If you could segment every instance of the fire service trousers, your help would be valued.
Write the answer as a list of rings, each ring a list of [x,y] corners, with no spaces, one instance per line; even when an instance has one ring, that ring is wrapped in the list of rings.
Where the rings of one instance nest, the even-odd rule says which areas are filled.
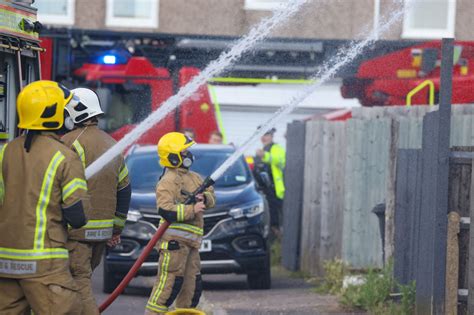
[[[92,289],[91,277],[92,275],[92,264],[91,266],[93,244],[72,240],[68,240],[67,247],[69,251],[70,263],[70,269],[72,276],[74,279],[80,295],[81,303],[83,307],[82,315],[99,315],[98,307],[95,300]]]
[[[70,314],[79,315],[82,311],[78,293],[75,288],[74,281],[71,277],[70,272],[66,272],[57,273],[50,275],[33,278],[20,279],[4,278],[0,278],[0,314],[7,315],[29,315],[33,313],[43,315],[62,315]]]
[[[145,314],[150,314],[165,313],[176,299],[176,308],[194,308],[198,305],[202,291],[202,283],[200,271],[200,262],[199,249],[191,247],[182,242],[172,241],[163,241],[158,244],[160,253],[157,280],[147,304]]]

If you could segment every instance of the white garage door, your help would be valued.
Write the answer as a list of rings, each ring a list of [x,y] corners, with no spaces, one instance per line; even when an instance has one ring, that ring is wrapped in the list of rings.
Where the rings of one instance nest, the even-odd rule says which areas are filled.
[[[272,111],[267,111],[263,112],[259,111],[250,111],[246,108],[239,110],[234,109],[228,110],[222,105],[221,110],[222,118],[226,136],[227,143],[232,143],[236,145],[240,145],[251,136],[258,126],[271,117],[273,113]],[[286,146],[286,142],[284,137],[288,123],[296,120],[300,120],[308,117],[308,114],[290,114],[284,118],[276,127],[277,131],[275,135],[275,142]],[[248,155],[254,155],[256,149],[261,148],[262,144],[258,140],[252,147],[252,148],[245,153]]]

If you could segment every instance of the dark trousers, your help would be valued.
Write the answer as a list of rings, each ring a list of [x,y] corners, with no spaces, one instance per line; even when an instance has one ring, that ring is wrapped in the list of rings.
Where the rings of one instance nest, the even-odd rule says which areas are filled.
[[[272,227],[277,227],[278,229],[281,225],[282,214],[283,208],[283,199],[279,199],[275,194],[276,193],[271,193],[267,194],[267,200],[269,204],[270,212],[270,223]]]

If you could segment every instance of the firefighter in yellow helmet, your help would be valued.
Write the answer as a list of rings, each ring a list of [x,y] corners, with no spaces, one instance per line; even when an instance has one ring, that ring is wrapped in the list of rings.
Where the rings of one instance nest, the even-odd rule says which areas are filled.
[[[36,81],[25,87],[20,93],[17,99],[17,110],[19,118],[18,128],[26,130],[26,134],[22,135],[3,147],[0,154],[0,211],[1,215],[0,228],[0,314],[27,314],[30,307],[35,314],[80,314],[81,308],[73,279],[69,271],[68,252],[66,248],[67,234],[66,225],[78,228],[86,224],[85,211],[89,206],[84,170],[78,156],[61,142],[58,133],[64,124],[64,107],[73,97],[71,92],[57,83],[50,81]]]
[[[196,203],[189,205],[183,204],[188,194],[196,190],[203,182],[202,178],[196,173],[189,170],[194,160],[192,153],[187,149],[196,143],[183,134],[176,132],[172,132],[163,136],[158,142],[158,152],[160,163],[165,169],[163,174],[158,183],[156,191],[158,212],[165,220],[172,223],[157,246],[160,253],[158,274],[156,282],[146,307],[146,314],[166,313],[176,299],[176,308],[195,308],[199,302],[202,290],[202,283],[200,271],[200,261],[199,250],[203,234],[203,213],[206,208],[212,208],[215,204],[215,196],[212,188],[208,188],[204,193],[196,196]]]
[[[113,160],[98,174],[87,180],[91,199],[91,210],[86,213],[89,220],[87,224],[79,229],[70,229],[67,247],[70,253],[71,273],[76,282],[82,299],[83,313],[88,315],[99,314],[98,308],[92,291],[91,278],[93,270],[99,265],[107,243],[111,247],[115,246],[120,240],[120,235],[126,220],[130,202],[131,192],[128,176],[128,170],[121,155]],[[91,90],[83,87],[72,90],[77,99],[68,103],[66,109],[75,125],[75,129],[62,137],[62,141],[79,155],[85,169],[116,143],[114,139],[98,127],[98,117],[103,114],[97,94]]]

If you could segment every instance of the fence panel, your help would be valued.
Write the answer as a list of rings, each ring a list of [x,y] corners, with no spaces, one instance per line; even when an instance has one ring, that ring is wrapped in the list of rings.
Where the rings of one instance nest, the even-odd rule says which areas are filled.
[[[369,266],[382,266],[382,246],[378,218],[371,212],[376,205],[385,201],[386,189],[387,164],[390,144],[390,119],[384,118],[370,121],[354,119],[347,122],[347,153],[345,171],[345,204],[343,218],[343,258],[355,268],[365,268]]]
[[[303,212],[302,222],[301,259],[301,270],[313,274],[321,275],[323,271],[322,262],[341,256],[342,219],[344,188],[345,142],[345,128],[343,122],[312,121],[306,125],[306,145]]]
[[[292,271],[299,270],[299,254],[301,234],[301,221],[303,206],[303,183],[305,172],[304,164],[305,158],[305,122],[296,121],[288,125],[287,132],[287,144],[285,176],[285,184],[286,190],[283,208],[283,228],[284,232],[282,240],[282,252],[285,253],[282,257],[282,263],[284,267]]]
[[[396,190],[395,232],[394,274],[395,278],[402,284],[408,284],[415,279],[415,275],[417,263],[417,246],[419,218],[421,202],[421,167],[422,157],[420,149],[402,149],[398,151]]]

